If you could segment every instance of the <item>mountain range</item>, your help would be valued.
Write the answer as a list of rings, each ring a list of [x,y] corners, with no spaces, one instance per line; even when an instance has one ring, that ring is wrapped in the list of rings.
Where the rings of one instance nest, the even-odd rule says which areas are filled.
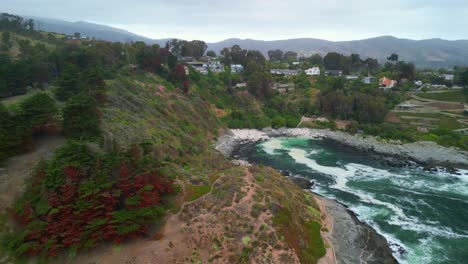
[[[348,55],[354,53],[360,54],[362,58],[372,57],[377,59],[381,62],[385,62],[387,57],[392,53],[398,53],[401,60],[412,62],[421,68],[427,67],[434,68],[441,67],[468,66],[468,40],[455,40],[455,41],[440,39],[414,40],[397,38],[392,36],[383,36],[364,40],[342,41],[330,41],[319,39],[307,38],[267,41],[248,39],[238,39],[234,38],[214,43],[208,43],[208,49],[218,52],[225,47],[230,47],[236,44],[240,45],[243,49],[252,49],[259,50],[265,54],[268,50],[279,49],[286,51],[293,51],[297,52],[301,55],[310,55],[316,53],[323,55],[329,52],[336,52]],[[157,44],[163,45],[170,39],[152,39],[145,37],[120,29],[103,25],[80,21],[74,22],[45,18],[32,17],[40,30],[68,34],[79,32],[84,36],[93,37],[100,40],[127,42],[134,41],[143,41],[150,44],[158,43]]]

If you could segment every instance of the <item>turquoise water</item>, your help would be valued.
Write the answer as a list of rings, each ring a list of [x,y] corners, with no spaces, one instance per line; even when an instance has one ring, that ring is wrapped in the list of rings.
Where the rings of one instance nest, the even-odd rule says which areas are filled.
[[[370,154],[357,152],[334,143],[328,140],[317,140],[298,138],[273,138],[253,146],[246,146],[239,151],[240,157],[256,163],[267,165],[277,169],[314,180],[316,184],[314,192],[339,201],[346,205],[357,214],[359,219],[369,224],[386,237],[394,251],[394,256],[402,263],[468,263],[468,171],[460,170],[461,176],[442,172],[428,172],[416,167],[408,168],[395,168],[383,165],[379,158]]]

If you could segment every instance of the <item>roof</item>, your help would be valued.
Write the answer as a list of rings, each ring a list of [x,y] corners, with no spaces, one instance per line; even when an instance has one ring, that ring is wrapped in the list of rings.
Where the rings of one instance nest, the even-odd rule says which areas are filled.
[[[391,85],[395,82],[397,81],[393,80],[392,80],[385,77],[384,77],[380,79],[379,80],[382,85],[387,85],[385,86]]]

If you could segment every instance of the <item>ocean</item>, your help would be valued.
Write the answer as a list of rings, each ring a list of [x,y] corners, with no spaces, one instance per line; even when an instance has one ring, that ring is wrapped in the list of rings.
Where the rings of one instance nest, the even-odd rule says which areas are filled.
[[[295,176],[305,177],[315,182],[314,192],[329,198],[335,199],[349,207],[360,220],[370,225],[388,240],[396,259],[401,263],[468,263],[468,170],[458,170],[459,175],[453,174],[443,171],[427,171],[417,165],[408,167],[398,168],[392,167],[381,161],[386,157],[357,151],[327,139],[291,138],[272,138],[253,144],[245,144],[236,154],[241,158],[253,163],[266,165]]]

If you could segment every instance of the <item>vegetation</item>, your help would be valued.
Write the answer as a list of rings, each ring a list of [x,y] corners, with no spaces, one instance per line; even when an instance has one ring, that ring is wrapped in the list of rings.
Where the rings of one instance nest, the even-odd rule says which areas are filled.
[[[22,229],[3,237],[3,246],[15,256],[33,256],[38,255],[44,258],[57,255],[59,250],[67,249],[73,252],[84,249],[93,247],[102,240],[111,240],[118,243],[127,238],[143,234],[148,230],[150,224],[164,213],[165,195],[173,192],[172,181],[155,171],[140,165],[145,156],[134,149],[126,153],[110,153],[104,155],[92,152],[85,142],[71,141],[57,151],[52,160],[39,164],[32,176],[25,193],[15,204],[14,214]]]
[[[467,102],[463,91],[450,91],[452,92],[432,93],[418,93],[417,96],[426,99],[455,102]]]

